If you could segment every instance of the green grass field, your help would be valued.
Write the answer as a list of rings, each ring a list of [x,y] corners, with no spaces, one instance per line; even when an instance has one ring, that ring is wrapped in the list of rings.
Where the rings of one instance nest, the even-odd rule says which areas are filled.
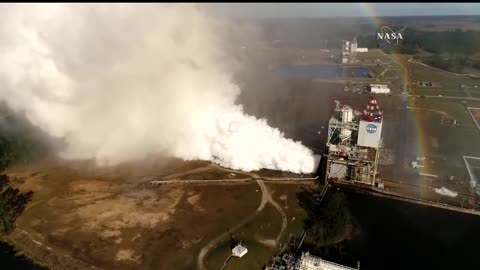
[[[444,112],[458,121],[461,121],[469,126],[475,123],[471,123],[471,117],[466,108],[464,104],[453,101],[446,101],[439,99],[433,100],[435,99],[421,99],[416,101],[415,107],[433,110],[440,112]]]
[[[304,226],[304,220],[307,216],[306,212],[299,204],[297,197],[298,192],[300,192],[302,188],[311,187],[313,186],[306,186],[298,185],[294,186],[285,184],[268,184],[268,188],[274,192],[273,197],[279,204],[281,206],[287,217],[287,227],[283,236],[280,240],[281,244],[285,242],[290,234],[299,235],[303,232]]]
[[[241,237],[259,237],[265,239],[276,239],[281,230],[282,224],[282,220],[280,214],[271,204],[267,204],[263,210],[259,213],[255,219],[248,223],[243,227],[235,234]]]
[[[438,85],[438,90],[450,90],[457,91],[464,94],[464,92],[461,86],[462,84],[467,85],[476,85],[480,83],[470,78],[463,76],[457,76],[447,72],[423,66],[419,64],[413,63],[409,63],[409,67],[411,74],[411,79],[415,81],[429,81],[433,83]],[[422,88],[416,87],[420,90]]]
[[[280,231],[282,223],[281,217],[277,210],[272,206],[268,204],[256,218],[237,231],[234,235],[235,240],[242,241],[242,245],[247,246],[248,252],[243,258],[232,258],[224,269],[261,269],[278,251],[278,246],[274,248],[261,243],[258,238],[259,237],[266,239],[275,239]],[[285,231],[280,240],[281,245],[288,239],[289,234],[301,235],[303,231],[303,223],[306,216],[306,212],[299,204],[297,197],[297,193],[304,187],[312,187],[312,185],[270,184],[266,184],[272,193],[272,198],[281,206],[287,217],[287,226]],[[224,262],[231,253],[232,243],[232,239],[224,239],[220,245],[209,253],[206,258],[206,265],[208,269],[220,269]]]
[[[420,143],[425,155],[429,159],[428,172],[439,176],[441,180],[446,180],[451,176],[455,176],[456,191],[468,192],[468,176],[462,160],[463,155],[472,155],[480,153],[480,144],[474,143],[479,140],[478,130],[470,114],[467,109],[467,104],[462,103],[461,100],[432,98],[426,99],[417,99],[414,106],[421,109],[426,109],[421,112],[415,112],[418,123],[416,128],[421,129],[422,137]],[[446,124],[441,121],[447,119],[452,120],[451,117],[456,120],[459,125]]]

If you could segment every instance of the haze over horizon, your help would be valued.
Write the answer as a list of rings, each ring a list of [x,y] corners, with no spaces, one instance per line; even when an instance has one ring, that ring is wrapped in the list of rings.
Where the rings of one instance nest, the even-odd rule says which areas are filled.
[[[274,18],[274,17],[285,18],[305,17],[314,18],[343,17],[368,17],[373,15],[381,17],[384,16],[415,16],[470,15],[480,15],[480,3],[228,3],[221,3],[219,4],[206,4],[210,7],[217,13],[229,16],[240,17]]]

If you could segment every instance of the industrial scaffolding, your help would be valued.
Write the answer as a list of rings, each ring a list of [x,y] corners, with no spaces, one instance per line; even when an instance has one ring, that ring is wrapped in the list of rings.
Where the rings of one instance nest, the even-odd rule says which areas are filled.
[[[360,270],[360,262],[357,263],[357,268],[353,268],[332,262],[328,261],[316,256],[310,255],[309,252],[302,252],[301,256],[296,256],[292,253],[287,253],[281,257],[276,257],[272,265],[266,268],[266,270]]]
[[[371,115],[367,112],[361,113],[353,109],[349,106],[336,101],[336,106],[332,117],[329,121],[328,132],[328,138],[325,156],[327,161],[325,179],[343,182],[358,183],[375,186],[379,155],[378,149],[381,143],[379,140],[372,140],[368,137],[364,139],[365,136],[374,136],[379,138],[381,130],[381,118],[378,123],[378,118],[372,119],[368,121],[361,119],[364,114]],[[361,146],[359,143],[359,135],[362,139]],[[361,126],[364,130],[360,130]]]
[[[359,270],[359,266],[358,264],[357,268],[353,268],[342,265],[321,259],[322,258],[311,255],[307,252],[308,253],[303,253],[299,261],[295,270]]]

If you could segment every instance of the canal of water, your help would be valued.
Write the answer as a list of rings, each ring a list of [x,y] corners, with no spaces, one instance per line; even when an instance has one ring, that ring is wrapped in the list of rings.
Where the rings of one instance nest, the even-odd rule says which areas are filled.
[[[406,202],[348,192],[346,195],[349,207],[358,224],[351,239],[335,246],[311,251],[311,253],[319,256],[325,259],[353,267],[357,267],[357,261],[360,261],[360,269],[364,270],[423,269],[480,269],[480,260],[478,248],[480,244],[480,217]],[[309,249],[307,245],[301,249]]]

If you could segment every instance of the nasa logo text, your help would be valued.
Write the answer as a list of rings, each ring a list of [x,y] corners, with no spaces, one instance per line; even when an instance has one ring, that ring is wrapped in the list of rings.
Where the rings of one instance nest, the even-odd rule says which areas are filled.
[[[388,44],[395,45],[399,45],[399,40],[403,40],[403,37],[401,33],[397,33],[387,26],[383,26],[377,31],[376,38],[377,36],[377,40],[385,40]]]
[[[375,133],[377,130],[377,126],[374,124],[368,124],[366,127],[366,131],[371,134]]]

